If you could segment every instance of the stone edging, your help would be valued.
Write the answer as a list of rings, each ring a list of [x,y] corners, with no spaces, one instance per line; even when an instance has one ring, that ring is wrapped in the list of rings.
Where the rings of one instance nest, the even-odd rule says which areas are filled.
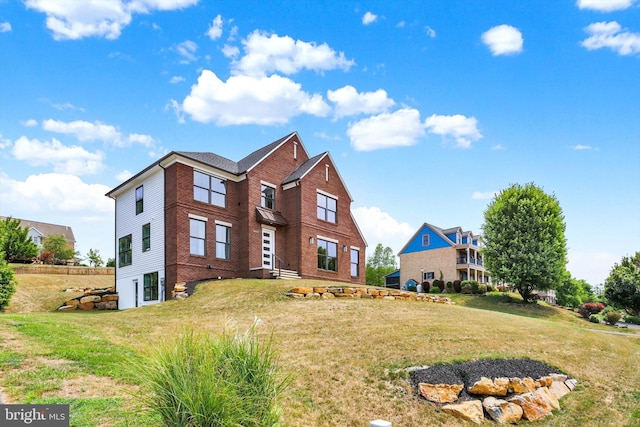
[[[396,290],[394,289],[385,289],[362,287],[352,287],[330,286],[328,287],[294,287],[284,295],[290,298],[354,298],[396,300],[409,300],[431,302],[446,304],[455,304],[450,298],[437,295]]]
[[[108,288],[75,288],[65,289],[65,292],[84,292],[83,296],[77,297],[66,301],[57,309],[61,311],[78,310],[117,310],[119,296],[115,291],[114,287]]]
[[[500,423],[517,423],[522,419],[533,421],[552,415],[552,410],[560,410],[560,405],[558,400],[574,389],[577,384],[577,380],[569,378],[565,375],[559,374],[550,374],[535,380],[528,378],[497,378],[491,379],[483,377],[466,390],[470,393],[480,398],[458,402],[458,396],[464,388],[464,384],[432,384],[422,383],[418,385],[420,393],[428,401],[439,404],[445,404],[440,408],[453,416],[480,424],[485,420],[485,412],[488,419]]]

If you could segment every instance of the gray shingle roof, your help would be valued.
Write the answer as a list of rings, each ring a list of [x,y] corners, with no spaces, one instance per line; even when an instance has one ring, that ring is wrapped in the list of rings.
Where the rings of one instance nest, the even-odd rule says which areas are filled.
[[[328,152],[324,152],[311,158],[306,161],[301,165],[291,174],[283,180],[282,184],[286,184],[300,179],[320,161]]]
[[[293,135],[293,132],[253,152],[237,162],[210,152],[195,152],[177,151],[176,153],[180,155],[197,161],[216,168],[236,175],[240,175],[246,172],[258,163],[271,152],[279,146],[286,140]]]

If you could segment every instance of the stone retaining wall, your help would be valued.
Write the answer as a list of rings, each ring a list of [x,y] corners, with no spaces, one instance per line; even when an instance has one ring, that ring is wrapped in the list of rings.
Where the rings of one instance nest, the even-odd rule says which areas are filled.
[[[410,300],[432,302],[446,304],[456,304],[448,297],[431,294],[419,293],[389,289],[358,287],[329,286],[331,287],[298,287],[292,288],[285,296],[292,298],[361,298],[392,300]]]
[[[77,310],[117,310],[119,297],[113,286],[109,288],[74,288],[66,289],[65,292],[83,292],[83,296],[70,299],[64,302],[64,304],[57,309],[62,311]]]

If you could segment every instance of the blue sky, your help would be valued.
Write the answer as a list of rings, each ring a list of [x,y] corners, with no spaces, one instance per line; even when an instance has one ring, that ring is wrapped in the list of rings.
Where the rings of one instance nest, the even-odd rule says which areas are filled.
[[[604,281],[613,263],[640,248],[640,0],[582,0],[528,1],[432,0],[419,2],[124,0],[100,1],[0,0],[0,214],[73,226],[81,254],[98,248],[103,258],[113,257],[113,202],[103,194],[171,150],[210,151],[235,160],[295,130],[312,156],[329,150],[354,199],[353,210],[371,250],[379,243],[398,251],[423,222],[481,233],[484,211],[494,193],[514,183],[534,182],[558,198],[566,219],[570,273],[595,285]]]

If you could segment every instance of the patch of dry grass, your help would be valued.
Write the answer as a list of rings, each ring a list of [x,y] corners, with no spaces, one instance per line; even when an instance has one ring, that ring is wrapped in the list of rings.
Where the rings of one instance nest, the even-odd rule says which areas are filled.
[[[226,280],[201,284],[192,298],[119,312],[34,314],[35,318],[84,329],[118,346],[130,348],[139,354],[147,353],[153,345],[180,333],[186,324],[217,335],[228,325],[236,325],[240,331],[249,328],[256,317],[260,319],[259,334],[265,336],[273,334],[273,342],[286,372],[294,375],[294,381],[280,403],[284,410],[283,423],[288,426],[365,426],[372,419],[387,419],[397,426],[429,425],[438,426],[457,426],[461,423],[414,396],[400,369],[412,366],[495,357],[528,357],[553,365],[579,380],[579,388],[561,400],[562,409],[544,425],[563,426],[587,425],[596,426],[630,426],[640,424],[640,337],[605,334],[589,330],[591,324],[576,321],[574,313],[546,306],[544,316],[519,313],[491,311],[490,307],[476,308],[410,301],[358,300],[292,300],[283,296],[284,291],[294,286],[327,284],[313,281],[294,282],[247,280]],[[11,318],[0,317],[0,322],[10,328]],[[27,316],[20,316],[20,322],[28,321]],[[124,392],[122,399],[133,399]]]

